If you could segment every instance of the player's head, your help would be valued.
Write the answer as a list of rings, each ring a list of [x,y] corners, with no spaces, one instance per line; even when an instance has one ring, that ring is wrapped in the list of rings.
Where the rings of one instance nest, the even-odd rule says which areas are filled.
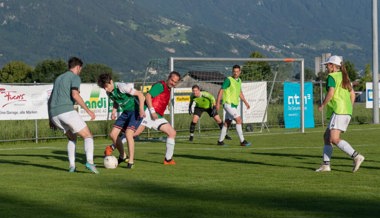
[[[332,56],[331,56],[324,62],[321,64],[325,65],[325,66],[329,73],[339,71],[342,65],[342,59],[338,56],[334,55]]]
[[[178,72],[174,71],[172,71],[169,75],[168,77],[167,84],[169,88],[172,88],[176,86],[180,79],[180,74]]]
[[[238,78],[239,77],[241,73],[241,69],[239,65],[234,65],[232,68],[232,74],[234,75],[231,75],[235,78]]]
[[[97,83],[99,87],[104,89],[108,92],[112,92],[114,88],[114,85],[111,74],[107,73],[102,73],[104,74],[99,75]]]
[[[193,85],[192,88],[192,92],[195,97],[199,97],[201,93],[200,91],[200,87],[197,85]]]
[[[68,61],[68,70],[73,71],[71,72],[78,73],[78,75],[81,71],[83,63],[81,59],[76,57],[71,57]]]

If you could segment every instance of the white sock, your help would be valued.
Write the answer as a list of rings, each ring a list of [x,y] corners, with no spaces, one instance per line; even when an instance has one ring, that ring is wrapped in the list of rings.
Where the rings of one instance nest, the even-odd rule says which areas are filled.
[[[243,142],[245,140],[243,135],[242,124],[236,124],[236,129],[238,136],[240,140],[240,142]]]
[[[75,167],[75,162],[76,146],[76,141],[73,141],[69,140],[67,145],[67,149],[69,162],[69,167]]]
[[[220,142],[223,141],[227,133],[227,127],[223,125],[223,127],[222,127],[219,139]]]
[[[171,160],[173,156],[174,152],[175,143],[175,139],[173,138],[167,138],[166,143],[166,154],[165,156],[166,160]]]
[[[352,147],[348,142],[344,140],[340,140],[338,144],[337,143],[337,147],[341,148],[340,149],[351,157],[352,157],[355,151]]]
[[[333,150],[333,146],[329,145],[324,145],[323,152],[323,160],[326,164],[326,162],[330,162]]]
[[[93,160],[94,144],[93,138],[92,137],[90,138],[85,138],[84,141],[84,146],[86,157],[88,163],[92,164],[94,163]]]

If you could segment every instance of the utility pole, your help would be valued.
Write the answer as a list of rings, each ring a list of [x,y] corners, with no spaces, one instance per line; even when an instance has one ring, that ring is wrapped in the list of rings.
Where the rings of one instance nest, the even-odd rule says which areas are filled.
[[[378,82],[379,84],[378,73],[378,23],[377,8],[378,8],[377,4],[377,0],[373,0],[372,8],[373,10],[373,123],[375,124],[379,124],[379,87]]]

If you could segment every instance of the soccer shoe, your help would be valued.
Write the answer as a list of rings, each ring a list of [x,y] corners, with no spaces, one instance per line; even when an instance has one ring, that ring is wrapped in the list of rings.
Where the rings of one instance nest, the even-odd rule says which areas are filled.
[[[189,139],[189,141],[193,141],[193,136],[190,136]]]
[[[134,163],[128,163],[126,168],[129,169],[133,169],[134,167]]]
[[[164,161],[164,165],[175,165],[176,163],[173,159],[167,160],[165,157]]]
[[[227,140],[233,140],[231,139],[233,138],[228,135],[226,135],[225,138]]]
[[[224,146],[225,145],[223,141],[218,141],[217,144],[219,146]]]
[[[112,155],[114,149],[112,145],[108,145],[110,146],[106,146],[104,153],[105,156],[109,156]]]
[[[95,164],[91,164],[87,162],[85,165],[87,169],[96,174],[99,174],[99,172],[96,168],[96,165]]]
[[[245,139],[242,143],[241,141],[241,146],[246,146],[244,147],[249,146],[251,145],[251,143],[246,141]]]
[[[359,168],[362,163],[365,159],[365,157],[363,155],[359,154],[354,158],[353,163],[353,168],[352,172],[356,172]]]
[[[70,167],[68,172],[71,173],[72,173],[76,172],[76,168],[74,167]]]
[[[127,163],[128,163],[129,159],[128,155],[126,158],[123,158],[119,156],[118,161],[118,165],[124,162]]]
[[[319,168],[314,171],[319,172],[330,172],[331,170],[331,169],[330,165],[322,164]]]

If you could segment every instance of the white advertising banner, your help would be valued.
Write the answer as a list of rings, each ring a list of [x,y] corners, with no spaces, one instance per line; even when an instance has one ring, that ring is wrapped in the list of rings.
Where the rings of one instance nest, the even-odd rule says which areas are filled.
[[[267,116],[265,112],[267,104],[267,82],[249,82],[247,83],[242,83],[242,90],[245,98],[250,105],[250,109],[247,109],[245,105],[242,101],[238,106],[238,111],[241,113],[242,112],[243,123],[247,124],[248,123],[261,123],[267,121]],[[225,110],[223,113],[225,118]]]
[[[50,95],[52,89],[52,85],[42,85],[20,86],[6,85],[0,84],[0,120],[27,120],[44,119],[48,119],[47,104],[48,98]]]
[[[250,109],[247,109],[244,104],[244,103],[239,104],[239,106],[243,106],[243,113],[242,117],[243,119],[243,123],[258,123],[265,122],[267,121],[267,117],[265,112],[267,104],[267,83],[265,82],[250,82],[248,83],[242,83],[242,87],[243,93],[246,99],[250,105]]]
[[[371,82],[367,82],[366,85],[366,108],[373,108],[373,83]],[[379,108],[380,106],[380,89],[379,91]],[[380,88],[380,84],[379,82],[379,86]]]
[[[174,91],[174,114],[181,114],[188,113],[188,108],[190,101],[190,96],[192,92],[192,89],[190,88],[175,88]],[[195,105],[196,104],[193,104],[193,108]]]
[[[107,116],[109,116],[109,121],[110,119],[112,110],[112,106],[108,107],[108,97],[105,90],[100,88],[98,85],[94,84],[81,84],[80,89],[80,94],[84,101],[87,107],[94,112],[96,116],[95,120],[107,120]],[[81,116],[85,121],[89,121],[91,117],[87,114],[85,110],[80,107],[78,107],[78,111]]]
[[[25,120],[48,119],[47,103],[54,85],[38,85],[22,86],[4,85],[0,84],[0,120]],[[107,116],[111,117],[109,112],[108,114],[108,97],[104,89],[100,89],[96,84],[81,84],[80,89],[80,94],[88,107],[96,113],[96,120],[107,120]],[[77,110],[84,120],[90,120],[89,116],[82,108],[78,107]]]

